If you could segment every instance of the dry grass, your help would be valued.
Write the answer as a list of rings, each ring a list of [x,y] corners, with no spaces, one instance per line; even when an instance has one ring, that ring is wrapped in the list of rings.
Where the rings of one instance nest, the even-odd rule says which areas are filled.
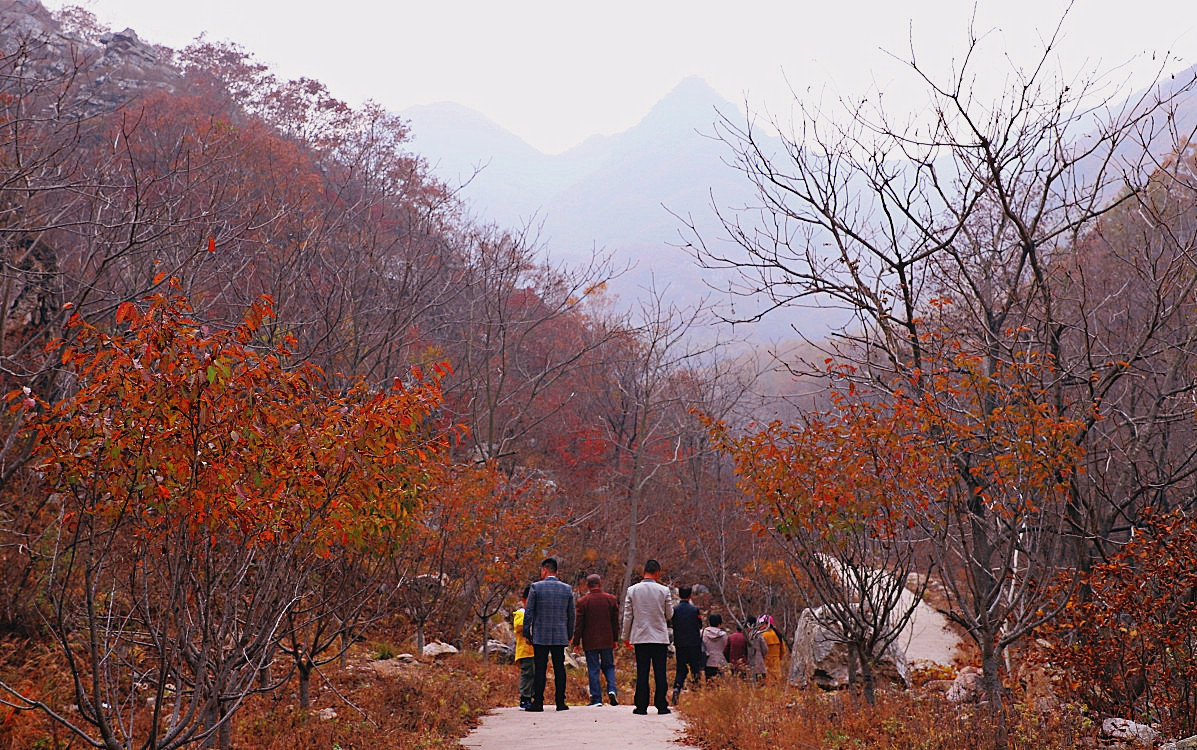
[[[517,666],[484,663],[478,655],[463,654],[413,665],[388,676],[379,675],[369,664],[385,647],[360,643],[353,651],[347,669],[325,667],[324,678],[313,677],[312,711],[298,709],[295,682],[272,694],[252,697],[233,719],[233,744],[239,750],[310,747],[346,750],[376,750],[380,748],[452,748],[491,707],[516,705]],[[733,679],[682,694],[688,741],[710,750],[789,750],[865,748],[876,750],[988,750],[994,746],[992,721],[983,709],[961,707],[918,691],[881,693],[874,707],[848,692],[832,693],[776,687],[755,688]],[[18,682],[57,707],[73,702],[52,648],[12,639],[0,642],[0,677]],[[1081,747],[1094,733],[1077,711],[1063,708],[1046,715],[1024,712],[1016,705],[1012,711],[1011,747],[1022,750]],[[65,731],[35,712],[14,713],[0,708],[0,750],[54,749],[80,746]],[[622,650],[616,658],[621,697],[626,704],[632,698],[633,659]],[[586,674],[570,673],[568,699],[574,705],[587,702]],[[334,709],[336,718],[321,718],[320,709]]]
[[[28,638],[10,636],[0,640],[0,680],[27,696],[31,696],[59,706],[69,702],[70,686],[58,654],[51,646]],[[53,750],[69,747],[72,736],[63,726],[50,720],[41,711],[19,710],[0,705],[0,750]],[[0,693],[0,699],[9,697]]]
[[[510,667],[486,664],[472,655],[458,655],[435,662],[420,664],[388,677],[379,676],[361,660],[353,660],[348,670],[332,670],[326,682],[314,683],[313,709],[308,711],[298,709],[294,688],[253,699],[234,717],[234,745],[238,748],[276,748],[319,747],[352,750],[386,747],[425,748],[456,746],[456,739],[465,734],[483,712],[501,703]],[[337,718],[320,718],[319,710],[331,707]]]
[[[354,646],[345,669],[329,665],[312,678],[312,709],[299,710],[296,681],[271,694],[251,696],[233,718],[233,746],[239,750],[290,749],[305,747],[347,750],[377,750],[381,748],[453,748],[491,707],[517,705],[518,666],[483,662],[480,655],[464,653],[437,660],[426,660],[382,675],[371,664],[377,657],[413,650],[410,643],[395,647],[383,642]],[[0,640],[0,677],[71,716],[68,704],[74,702],[58,653],[49,645],[11,638]],[[0,706],[0,750],[53,750],[80,746],[79,740],[37,711],[15,712]],[[582,705],[589,701],[584,668],[580,673],[570,670],[567,697],[572,705]],[[621,654],[617,659],[621,695],[630,702],[633,672],[631,654]],[[321,718],[321,710],[332,708],[336,718]],[[550,673],[548,691],[551,701],[552,677]]]
[[[815,689],[805,690],[777,687],[754,688],[738,681],[728,681],[684,695],[682,705],[687,724],[687,740],[708,750],[796,750],[856,748],[875,750],[986,750],[995,747],[993,722],[985,709],[949,704],[938,696],[920,695],[913,691],[879,693],[876,705],[869,706],[863,699],[849,692],[828,693]],[[1072,748],[1084,746],[1083,736],[1092,736],[1079,713],[1062,710],[1052,715],[1022,714],[1017,706],[1012,710],[1011,749]]]
[[[368,665],[375,655],[370,647],[363,645],[354,649],[347,669],[324,667],[325,678],[312,677],[313,710],[298,709],[296,681],[273,694],[252,696],[233,718],[233,746],[239,750],[312,747],[347,750],[454,747],[476,722],[479,716],[494,706],[515,703],[517,671],[515,666],[484,663],[478,655],[463,654],[417,664],[384,678]],[[51,648],[22,640],[0,640],[0,678],[29,694],[35,695],[69,716],[73,699],[59,657]],[[12,711],[0,705],[0,750],[50,750],[80,746],[79,740],[37,711]],[[320,718],[319,710],[332,707],[337,718]]]

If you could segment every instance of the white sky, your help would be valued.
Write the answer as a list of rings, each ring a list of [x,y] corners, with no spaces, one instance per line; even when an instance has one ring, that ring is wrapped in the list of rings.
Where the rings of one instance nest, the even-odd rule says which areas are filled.
[[[964,0],[617,0],[586,4],[569,0],[61,0],[47,0],[49,8],[80,4],[116,30],[132,26],[144,40],[180,48],[206,30],[210,39],[236,41],[284,77],[308,76],[323,81],[336,96],[357,103],[369,97],[392,109],[448,100],[473,108],[545,152],[560,152],[593,135],[627,130],[684,77],[698,74],[728,99],[758,111],[788,114],[793,90],[855,97],[880,88],[891,106],[918,108],[922,101],[903,69],[882,50],[906,57],[911,37],[916,51],[935,71],[944,71],[963,54],[974,5]],[[1077,0],[1069,13],[1060,50],[1064,75],[1115,68],[1134,86],[1146,85],[1155,71],[1174,72],[1197,63],[1197,15],[1185,0]],[[1006,53],[1015,61],[1029,61],[1054,29],[1067,4],[1064,0],[978,0],[974,29],[984,37],[982,71],[1007,71]]]

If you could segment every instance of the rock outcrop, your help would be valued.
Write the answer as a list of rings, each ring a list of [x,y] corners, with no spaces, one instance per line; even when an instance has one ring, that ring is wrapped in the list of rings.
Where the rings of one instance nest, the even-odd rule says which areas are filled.
[[[181,78],[179,70],[170,62],[171,51],[143,42],[132,29],[104,33],[94,37],[65,29],[38,0],[0,0],[0,52],[10,67],[19,72],[20,81],[9,78],[9,84],[32,89],[62,88],[66,98],[51,97],[55,107],[73,107],[77,116],[85,118],[116,109],[139,95],[158,90],[174,91]]]

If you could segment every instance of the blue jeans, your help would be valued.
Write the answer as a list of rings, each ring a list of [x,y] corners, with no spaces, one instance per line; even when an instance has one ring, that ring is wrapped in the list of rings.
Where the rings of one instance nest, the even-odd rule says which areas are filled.
[[[602,694],[600,690],[600,670],[605,678],[608,693],[616,693],[615,671],[612,647],[607,649],[587,650],[585,653],[588,671],[590,699],[592,703],[602,703]]]

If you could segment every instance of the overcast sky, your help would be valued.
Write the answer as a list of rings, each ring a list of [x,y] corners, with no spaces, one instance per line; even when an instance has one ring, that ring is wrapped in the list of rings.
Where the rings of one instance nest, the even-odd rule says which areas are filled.
[[[560,152],[594,134],[611,134],[631,127],[685,76],[699,75],[730,100],[757,112],[788,113],[794,89],[802,95],[859,97],[880,88],[889,106],[918,108],[922,101],[909,76],[887,53],[907,58],[911,46],[931,70],[943,73],[962,58],[975,6],[962,0],[737,0],[607,0],[601,3],[542,0],[89,0],[69,3],[49,0],[49,8],[80,4],[116,30],[132,26],[144,40],[179,48],[206,31],[210,39],[238,42],[285,77],[309,76],[323,81],[338,96],[355,104],[369,97],[398,112],[412,105],[451,101],[473,108],[545,152]],[[1118,68],[1117,81],[1143,86],[1155,71],[1174,72],[1197,63],[1197,16],[1183,0],[1078,0],[1066,18],[1060,51],[1063,75]],[[1067,5],[1063,0],[982,0],[975,10],[974,32],[983,38],[981,73],[1009,70],[1004,54],[1017,62],[1031,60],[1058,23]]]

